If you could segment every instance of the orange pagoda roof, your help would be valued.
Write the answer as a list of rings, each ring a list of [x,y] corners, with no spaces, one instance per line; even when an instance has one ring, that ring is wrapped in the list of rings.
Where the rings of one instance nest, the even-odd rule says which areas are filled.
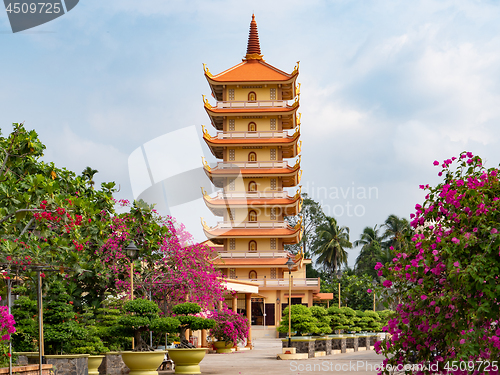
[[[282,208],[285,216],[292,216],[296,215],[300,212],[303,200],[300,195],[301,189],[298,190],[294,196],[290,196],[282,194],[282,197],[259,197],[257,192],[253,198],[252,193],[248,192],[239,194],[225,193],[219,193],[217,197],[213,198],[208,195],[206,191],[202,188],[203,198],[208,208],[217,216],[223,216],[229,205],[231,208],[260,207],[270,206]],[[247,197],[241,197],[244,193]]]

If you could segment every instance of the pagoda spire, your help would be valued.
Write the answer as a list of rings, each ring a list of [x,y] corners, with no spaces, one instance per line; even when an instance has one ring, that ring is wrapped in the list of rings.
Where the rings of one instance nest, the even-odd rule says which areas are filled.
[[[247,53],[245,57],[246,60],[253,60],[251,59],[261,60],[264,55],[261,55],[260,44],[258,35],[257,24],[255,20],[255,16],[256,15],[252,14],[252,20],[250,24],[250,28],[247,49]]]

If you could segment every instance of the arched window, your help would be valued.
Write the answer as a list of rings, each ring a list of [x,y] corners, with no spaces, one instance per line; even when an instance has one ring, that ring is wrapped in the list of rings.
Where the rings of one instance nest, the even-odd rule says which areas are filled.
[[[254,280],[258,279],[257,278],[257,272],[254,270],[253,270],[249,272],[249,279]]]
[[[252,91],[252,93],[251,91],[248,95],[248,101],[254,102],[255,100],[256,102],[256,93]]]
[[[253,210],[249,212],[249,221],[252,222],[256,222],[257,220],[257,213]]]
[[[248,125],[248,131],[253,132],[257,131],[256,130],[256,123],[254,122],[250,122]]]
[[[255,152],[250,152],[248,155],[248,161],[253,162],[257,161],[257,157]]]
[[[256,252],[257,250],[257,246],[256,241],[253,241],[253,240],[249,242],[248,251],[251,252]]]
[[[253,192],[257,191],[257,185],[255,181],[251,181],[250,183],[249,181],[248,187],[248,191]]]

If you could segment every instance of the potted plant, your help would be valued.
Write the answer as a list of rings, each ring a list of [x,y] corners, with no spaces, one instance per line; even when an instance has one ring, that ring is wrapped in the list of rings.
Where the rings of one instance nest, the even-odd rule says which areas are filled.
[[[230,353],[232,347],[240,341],[246,340],[248,336],[250,326],[247,318],[244,317],[240,314],[226,308],[224,308],[220,311],[216,310],[210,313],[210,317],[215,321],[215,326],[210,331],[210,335],[217,340],[214,344],[217,353]]]
[[[122,329],[124,333],[132,334],[136,344],[133,352],[122,352],[121,356],[124,362],[130,368],[130,375],[157,375],[157,369],[163,361],[165,352],[163,351],[155,351],[142,339],[142,333],[151,330],[160,333],[172,332],[176,330],[180,323],[178,319],[170,317],[159,317],[160,310],[158,306],[155,302],[144,299],[135,299],[125,303],[123,307],[125,314],[119,318],[117,322]]]
[[[180,335],[181,342],[178,348],[168,350],[169,355],[175,364],[175,373],[180,374],[199,374],[201,373],[199,364],[206,354],[206,348],[196,348],[186,339],[186,333],[188,329],[194,331],[213,328],[215,324],[215,320],[200,316],[201,310],[200,306],[194,303],[185,303],[174,306],[172,311],[175,316],[180,322],[177,331]]]

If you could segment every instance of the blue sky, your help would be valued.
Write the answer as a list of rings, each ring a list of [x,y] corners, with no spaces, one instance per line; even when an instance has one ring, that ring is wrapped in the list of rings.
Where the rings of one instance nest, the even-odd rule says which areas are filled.
[[[51,22],[25,32],[11,34],[6,13],[0,13],[0,125],[4,134],[10,131],[10,123],[25,121],[27,128],[35,128],[47,146],[46,159],[79,172],[89,165],[99,170],[98,181],[114,180],[121,185],[120,198],[132,198],[128,167],[128,156],[141,145],[175,130],[195,125],[201,139],[201,124],[210,124],[202,105],[201,94],[210,95],[201,64],[206,63],[213,74],[239,63],[245,53],[251,14],[255,11],[264,60],[289,73],[300,59],[300,68],[303,154],[302,159],[304,189],[321,201],[327,212],[336,214],[340,224],[350,227],[353,240],[357,239],[364,227],[382,223],[390,213],[408,217],[416,203],[422,203],[423,195],[417,185],[440,182],[433,161],[455,156],[465,149],[482,156],[488,166],[497,166],[500,160],[498,135],[500,112],[500,4],[492,1],[238,1],[82,0],[71,12]],[[337,198],[320,196],[323,191],[358,191],[372,187],[372,196],[362,199],[346,194]],[[192,231],[200,234],[199,217],[204,216],[212,225],[217,221],[205,212],[190,211]],[[353,249],[348,262],[353,265],[357,252]],[[206,147],[202,145],[204,155],[213,162]],[[358,215],[346,211],[358,206]]]

